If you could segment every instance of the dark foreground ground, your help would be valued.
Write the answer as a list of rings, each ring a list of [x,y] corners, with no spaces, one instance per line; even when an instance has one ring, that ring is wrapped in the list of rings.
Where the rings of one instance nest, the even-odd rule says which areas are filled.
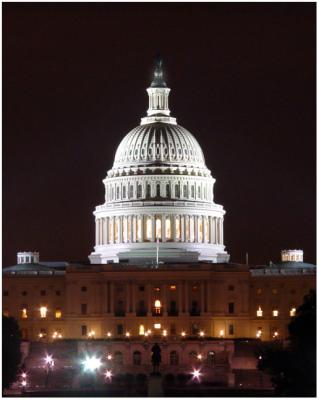
[[[213,388],[197,386],[196,387],[178,388],[166,388],[163,392],[163,396],[168,397],[274,397],[273,390],[240,389],[222,388]],[[111,387],[105,390],[80,390],[58,391],[40,391],[34,392],[28,391],[23,394],[12,394],[4,395],[4,397],[148,397],[147,389],[134,390],[136,389],[127,390],[120,388],[111,388]]]

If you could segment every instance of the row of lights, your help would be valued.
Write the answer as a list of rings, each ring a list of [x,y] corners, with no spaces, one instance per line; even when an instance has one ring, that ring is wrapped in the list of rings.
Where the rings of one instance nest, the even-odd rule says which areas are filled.
[[[151,335],[152,333],[153,332],[149,329],[146,331],[140,327],[140,336],[144,336],[147,337]],[[88,338],[94,338],[96,333],[94,332],[96,331],[92,330],[87,334]],[[167,330],[165,329],[163,329],[162,334],[162,336],[166,337],[167,335]],[[204,331],[200,331],[198,335],[201,337],[204,337],[205,335]],[[125,334],[125,337],[129,338],[131,335],[131,333],[127,331]],[[160,329],[160,324],[154,324],[155,329]],[[182,330],[181,335],[182,337],[186,337],[186,332]],[[112,336],[111,332],[107,332],[106,336],[110,338]],[[220,333],[221,336],[224,336],[224,330],[221,330]]]
[[[260,328],[258,328],[256,333],[256,337],[259,338],[263,337],[262,336],[262,329]],[[272,334],[272,338],[275,339],[279,337],[279,333],[278,330],[274,330]]]
[[[263,317],[263,311],[261,307],[261,306],[259,306],[256,312],[257,317]],[[296,314],[296,308],[294,307],[293,306],[290,310],[290,317],[294,317]],[[279,316],[279,310],[277,309],[273,309],[272,312],[272,316],[277,317]]]

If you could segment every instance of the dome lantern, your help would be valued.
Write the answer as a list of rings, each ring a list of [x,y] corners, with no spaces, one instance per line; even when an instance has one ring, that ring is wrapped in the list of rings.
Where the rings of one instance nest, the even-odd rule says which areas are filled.
[[[171,117],[168,103],[168,99],[170,91],[164,79],[164,75],[162,65],[163,65],[163,61],[161,57],[157,56],[155,64],[154,75],[153,80],[149,88],[147,88],[147,92],[149,97],[149,107],[147,111],[147,117],[141,118],[141,125],[157,122],[163,122],[172,124],[176,125],[176,119]]]

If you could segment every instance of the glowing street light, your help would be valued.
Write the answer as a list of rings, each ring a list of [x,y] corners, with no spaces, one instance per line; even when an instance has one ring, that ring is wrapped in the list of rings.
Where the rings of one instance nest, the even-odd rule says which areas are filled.
[[[199,360],[202,360],[202,354],[198,354],[197,357]]]
[[[111,380],[112,376],[112,374],[111,370],[107,370],[105,373],[105,375],[106,379]]]
[[[84,365],[84,371],[88,371],[93,372],[101,367],[102,364],[101,359],[94,356],[91,357],[87,356],[85,360],[81,363]]]
[[[49,366],[53,367],[54,365],[54,361],[52,356],[50,355],[46,355],[45,360],[45,364],[46,362],[47,366]]]
[[[90,338],[94,338],[95,336],[95,332],[96,331],[92,330],[88,333],[88,337]]]
[[[181,334],[182,337],[185,337],[186,336],[186,332],[184,331],[182,331]]]
[[[126,332],[125,336],[128,337],[130,337],[130,332]]]
[[[107,335],[107,337],[111,337],[112,336],[111,332],[108,332]]]
[[[201,336],[199,337],[204,337],[204,335],[205,335],[203,331],[200,331],[199,335]]]
[[[107,358],[108,360],[112,360],[112,355],[110,354],[108,354]]]
[[[21,375],[21,377],[25,379],[27,376],[27,375],[24,371]]]
[[[24,379],[21,383],[21,384],[24,389],[27,385],[26,379],[25,381]]]
[[[201,370],[198,370],[194,369],[191,374],[193,375],[193,379],[195,379],[199,381],[200,377],[202,374],[200,371]]]

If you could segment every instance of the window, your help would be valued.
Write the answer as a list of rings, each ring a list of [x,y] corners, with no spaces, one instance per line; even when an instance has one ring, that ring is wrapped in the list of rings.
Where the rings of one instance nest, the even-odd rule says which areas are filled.
[[[183,187],[183,197],[186,198],[187,196],[187,187],[185,184]]]
[[[147,184],[146,189],[146,198],[151,198],[151,188],[150,184]]]
[[[180,188],[178,184],[176,184],[175,187],[175,197],[179,198],[180,196]]]
[[[61,291],[60,290],[56,290],[56,292],[55,292],[57,296],[60,296],[61,295]]]
[[[86,325],[82,325],[81,328],[81,335],[83,336],[87,336],[87,326]]]
[[[296,308],[294,307],[293,306],[290,310],[290,317],[294,317],[296,314]]]
[[[233,302],[229,302],[231,303],[228,303],[228,313],[230,314],[234,314],[235,310],[235,304]]]
[[[123,325],[122,324],[118,324],[117,327],[117,334],[119,335],[123,335]]]
[[[123,365],[123,354],[121,352],[117,351],[118,352],[115,352],[114,356],[114,360],[115,364],[119,365]]]
[[[176,335],[176,325],[175,324],[171,324],[170,327],[170,334],[172,335]]]
[[[136,365],[141,365],[142,358],[141,356],[141,352],[138,351],[134,351],[133,354],[133,365],[138,366]]]
[[[146,238],[147,240],[151,240],[152,238],[152,221],[151,217],[147,217],[146,224]]]
[[[169,198],[170,196],[170,187],[168,183],[166,186],[166,197]]]
[[[139,328],[139,335],[144,335],[145,331],[144,325],[140,325]]]
[[[161,313],[161,304],[160,300],[155,300],[154,305],[155,310],[155,314],[160,315]]]
[[[137,187],[137,197],[140,198],[142,197],[142,186],[140,183]]]
[[[22,319],[26,319],[28,318],[27,311],[26,305],[25,307],[24,305],[21,311],[21,317]]]
[[[193,287],[192,285],[192,291],[194,292],[198,290],[198,288],[195,284]]]
[[[126,198],[126,186],[123,186],[122,191],[122,197],[125,198]]]
[[[171,351],[170,354],[170,365],[177,365],[179,364],[179,360],[177,351]]]
[[[60,319],[62,316],[62,312],[60,308],[57,308],[55,311],[55,317],[56,319]]]
[[[43,306],[41,306],[40,309],[40,317],[42,318],[46,318],[47,314],[47,307]]]
[[[191,187],[191,197],[194,198],[195,196],[195,189],[193,185]]]
[[[156,187],[156,196],[159,197],[160,197],[161,193],[160,195],[160,184],[157,184]]]
[[[170,285],[170,288],[168,288],[172,291],[176,291],[176,285]]]
[[[260,306],[259,306],[256,313],[257,317],[262,317],[263,316],[263,312]]]
[[[129,188],[129,198],[133,198],[133,185],[130,185]]]
[[[3,292],[4,296],[8,296],[9,294],[10,293],[6,290]]]
[[[279,310],[276,308],[274,308],[272,312],[272,314],[274,317],[278,317],[279,315]]]
[[[169,217],[167,219],[166,217],[165,231],[166,231],[165,233],[166,239],[171,239],[171,221]]]
[[[144,292],[145,288],[144,286],[139,286],[139,291]]]
[[[116,197],[118,200],[120,196],[119,193],[119,187],[117,187],[116,190]]]
[[[234,291],[234,286],[233,285],[229,285],[228,288],[229,291]]]
[[[272,294],[278,294],[278,289],[277,288],[273,288],[272,290]]]
[[[22,296],[27,296],[27,291],[22,291]]]
[[[86,286],[82,286],[81,288],[81,292],[87,292],[87,287]]]
[[[41,290],[40,293],[41,296],[45,296],[46,295],[46,291],[45,290]]]
[[[197,335],[199,331],[199,327],[198,324],[192,324],[191,327],[191,334],[193,335]]]
[[[81,313],[82,315],[86,315],[87,313],[87,304],[81,304]]]
[[[257,339],[258,338],[261,338],[262,334],[262,327],[258,327],[256,334]]]
[[[156,240],[157,238],[161,239],[162,235],[161,229],[162,231],[161,224],[161,220],[162,219],[158,218],[156,220]]]
[[[228,326],[228,331],[229,335],[233,335],[234,333],[234,324],[233,326],[232,324]]]
[[[161,324],[159,323],[155,323],[154,326],[155,329],[161,329]]]
[[[199,188],[198,186],[198,198],[202,197],[201,196],[200,186]]]
[[[261,294],[262,293],[262,289],[261,288],[257,288],[256,292],[258,293],[256,294]]]

